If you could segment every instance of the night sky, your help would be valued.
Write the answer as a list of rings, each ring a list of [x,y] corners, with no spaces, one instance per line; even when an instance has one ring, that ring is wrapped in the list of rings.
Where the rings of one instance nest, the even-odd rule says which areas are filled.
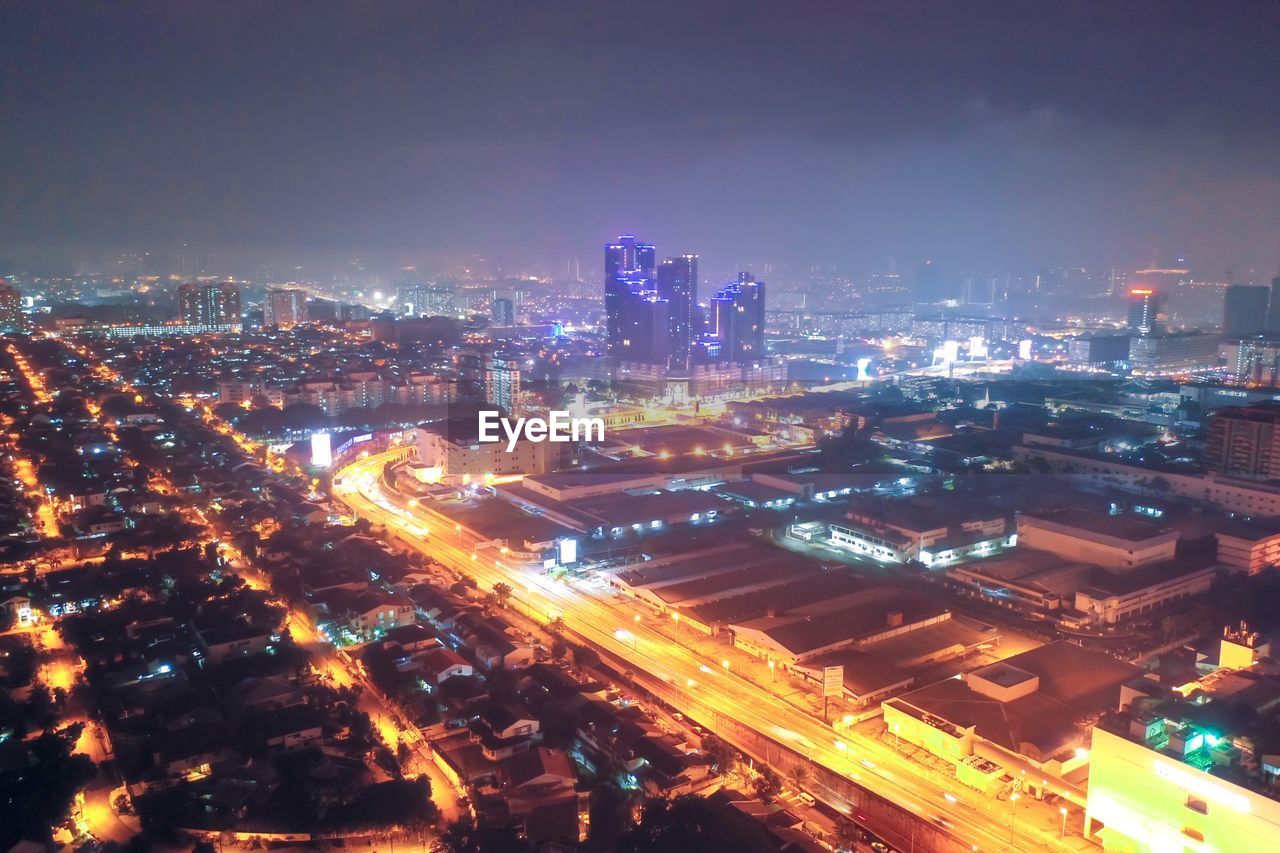
[[[4,3],[0,8],[0,250],[11,255],[189,244],[236,257],[360,252],[385,255],[500,256],[508,268],[561,270],[574,255],[597,267],[600,244],[618,231],[635,231],[667,253],[698,251],[713,266],[826,264],[854,270],[908,269],[925,257],[972,269],[1169,262],[1183,254],[1206,276],[1273,275],[1280,262],[1280,5],[1268,2],[973,3],[731,2],[473,2],[449,3]]]

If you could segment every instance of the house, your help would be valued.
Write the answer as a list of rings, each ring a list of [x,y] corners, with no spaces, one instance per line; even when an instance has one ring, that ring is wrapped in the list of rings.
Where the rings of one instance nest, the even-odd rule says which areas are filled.
[[[316,709],[307,705],[294,705],[269,712],[261,717],[253,728],[261,733],[269,752],[287,752],[307,748],[318,745],[322,738],[322,717]]]
[[[231,759],[234,755],[229,734],[221,726],[203,726],[160,734],[155,740],[154,758],[157,766],[168,777],[203,777],[209,774],[213,765]]]
[[[572,704],[581,704],[589,698],[603,699],[607,692],[606,685],[592,680],[577,680],[565,667],[544,663],[535,663],[522,671],[519,687],[525,697],[542,697],[551,701]]]
[[[578,723],[575,733],[578,740],[592,753],[605,763],[631,771],[637,770],[641,765],[634,752],[636,745],[649,734],[641,723],[642,711],[633,705],[621,710],[604,700],[592,700],[581,706],[577,714]]]
[[[430,685],[439,685],[447,680],[456,676],[471,676],[475,673],[472,665],[455,652],[446,648],[437,648],[427,652],[417,660],[424,680]]]
[[[513,669],[524,668],[535,661],[535,650],[531,643],[513,641],[507,634],[505,627],[489,619],[476,625],[474,631],[468,638],[468,644],[472,649],[478,663],[487,670],[500,668]]]
[[[644,761],[644,785],[646,792],[652,796],[669,797],[691,792],[696,783],[706,779],[710,771],[708,758],[698,753],[684,750],[677,739],[668,735],[645,737],[635,744],[635,755]]]
[[[20,593],[12,593],[8,594],[0,594],[0,611],[5,612],[14,623],[20,626],[29,625],[33,619],[30,596]]]
[[[270,643],[270,632],[264,628],[258,628],[241,620],[228,623],[205,627],[192,626],[205,660],[211,664],[217,664],[231,657],[252,655],[265,652]]]
[[[498,769],[496,779],[511,815],[521,820],[524,837],[533,842],[555,842],[574,843],[585,840],[587,795],[576,790],[576,777],[571,759],[561,751],[538,747],[513,756]]]
[[[387,629],[384,638],[384,645],[398,647],[404,654],[410,654],[438,647],[441,645],[435,631],[425,624],[416,622]]]
[[[455,676],[442,683],[436,693],[438,704],[442,719],[447,722],[451,721],[458,725],[465,725],[466,721],[475,715],[488,699],[488,691],[478,678],[471,676]]]
[[[72,525],[77,538],[89,538],[100,537],[124,530],[129,525],[127,519],[116,511],[105,506],[92,506],[80,511],[73,516]]]
[[[542,740],[539,720],[525,709],[501,703],[493,703],[485,707],[469,725],[472,741],[482,745],[485,757],[492,761],[499,761],[526,750]]]
[[[305,697],[288,679],[278,674],[261,678],[247,678],[236,684],[229,693],[230,702],[244,712],[259,712],[277,710],[305,703]]]
[[[542,747],[536,747],[514,756],[506,761],[498,771],[499,785],[508,799],[519,798],[538,798],[557,791],[572,790],[576,784],[576,777],[570,758],[563,752]]]
[[[390,629],[411,624],[416,620],[416,613],[412,602],[406,598],[373,591],[366,591],[346,597],[339,611],[332,614],[343,621],[355,636],[366,640],[383,636]]]

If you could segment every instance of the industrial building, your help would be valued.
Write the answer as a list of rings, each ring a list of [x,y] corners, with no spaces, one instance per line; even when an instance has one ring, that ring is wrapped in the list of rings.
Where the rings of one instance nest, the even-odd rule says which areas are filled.
[[[1274,849],[1280,834],[1280,755],[1271,736],[1280,707],[1280,679],[1270,672],[1268,645],[1244,626],[1224,631],[1216,661],[1207,675],[1173,690],[1131,690],[1119,710],[1104,717],[1092,732],[1085,834],[1108,850],[1142,853],[1171,850],[1257,851]]]
[[[959,781],[991,793],[1021,790],[1041,795],[1051,792],[1082,803],[1084,794],[1079,786],[1087,770],[1089,719],[1118,707],[1122,684],[1141,675],[1139,668],[1104,654],[1060,640],[1011,657],[956,678],[943,680],[882,703],[886,732],[955,765]]]

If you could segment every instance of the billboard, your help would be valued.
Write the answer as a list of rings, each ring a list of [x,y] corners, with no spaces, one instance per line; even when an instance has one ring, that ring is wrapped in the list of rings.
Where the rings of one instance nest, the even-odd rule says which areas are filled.
[[[320,468],[328,468],[332,464],[333,458],[331,442],[331,434],[327,432],[315,432],[310,435],[311,455],[311,465]]]
[[[823,668],[822,683],[822,694],[824,698],[836,696],[837,697],[841,695],[843,690],[844,670],[843,664],[834,666],[826,666]]]

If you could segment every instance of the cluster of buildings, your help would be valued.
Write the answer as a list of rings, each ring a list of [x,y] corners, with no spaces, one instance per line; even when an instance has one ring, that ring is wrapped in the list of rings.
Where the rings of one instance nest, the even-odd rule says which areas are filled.
[[[1137,375],[1167,375],[1214,368],[1220,363],[1219,346],[1222,340],[1220,335],[1199,331],[1171,332],[1165,328],[1161,319],[1162,294],[1152,287],[1135,287],[1128,292],[1125,332],[1095,332],[1071,338],[1067,355],[1070,363],[1089,367],[1110,369],[1127,368]]]
[[[417,373],[394,377],[382,375],[378,370],[351,370],[331,380],[300,381],[292,383],[258,379],[231,379],[218,382],[216,392],[218,402],[246,405],[259,398],[268,405],[280,408],[302,404],[318,407],[325,415],[334,416],[355,409],[374,409],[387,403],[405,406],[443,406],[457,399],[457,383],[433,374]]]
[[[717,290],[705,306],[698,304],[698,256],[687,254],[657,262],[655,247],[626,234],[604,248],[605,302],[607,353],[616,366],[615,379],[624,385],[669,393],[679,399],[781,384],[786,372],[765,350],[765,285],[748,273],[740,273],[737,280]]]

